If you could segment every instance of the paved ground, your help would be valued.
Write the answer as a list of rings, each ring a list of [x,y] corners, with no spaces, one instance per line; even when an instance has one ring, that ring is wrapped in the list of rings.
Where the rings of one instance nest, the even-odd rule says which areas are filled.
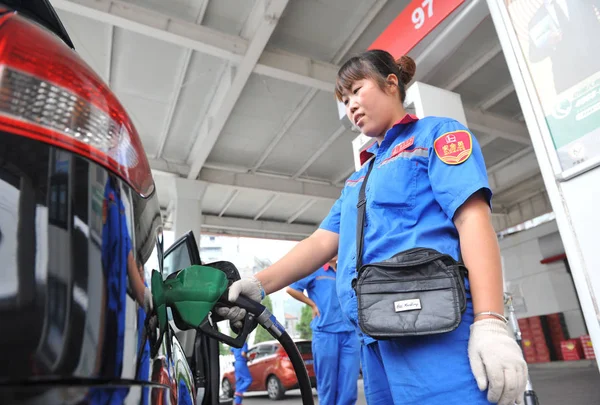
[[[565,363],[561,364],[562,367],[558,368],[555,365],[549,366],[532,365],[531,369],[531,377],[533,386],[539,397],[540,405],[585,405],[600,404],[600,375],[595,362],[574,362],[573,364]]]
[[[577,362],[575,363],[562,363],[559,367],[555,364],[549,365],[532,365],[530,370],[533,387],[538,395],[540,405],[587,405],[600,404],[600,373],[593,362]],[[287,393],[285,399],[279,402],[273,403],[279,405],[301,405],[301,398],[298,389]],[[245,405],[270,403],[266,393],[251,393],[244,400]],[[356,405],[366,405],[363,390],[363,382],[359,380],[359,399]],[[315,396],[315,404],[319,403],[316,393],[313,389]]]

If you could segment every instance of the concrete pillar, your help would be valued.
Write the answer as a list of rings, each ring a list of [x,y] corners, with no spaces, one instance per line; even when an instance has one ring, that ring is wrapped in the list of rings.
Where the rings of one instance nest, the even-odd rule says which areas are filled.
[[[173,228],[175,241],[191,230],[194,234],[199,250],[200,248],[200,243],[202,219],[202,199],[206,190],[207,184],[202,182],[180,178],[173,178],[174,184],[175,194],[172,201],[173,217]],[[192,357],[196,333],[194,330],[183,331],[178,330],[173,323],[172,326],[186,356]]]
[[[200,242],[202,219],[202,199],[206,190],[207,184],[202,182],[180,178],[174,178],[175,196],[173,200],[173,207],[174,211],[173,220],[173,229],[176,240],[189,231],[193,232],[199,247]]]

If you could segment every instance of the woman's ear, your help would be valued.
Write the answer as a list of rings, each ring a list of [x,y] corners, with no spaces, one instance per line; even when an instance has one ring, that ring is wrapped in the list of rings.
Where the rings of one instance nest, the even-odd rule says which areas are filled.
[[[399,90],[399,86],[398,77],[394,74],[392,73],[387,76],[386,81],[387,85],[386,92],[387,93],[391,95],[398,94]]]
[[[386,79],[387,83],[394,86],[398,86],[398,77],[394,74],[392,73],[388,75]]]

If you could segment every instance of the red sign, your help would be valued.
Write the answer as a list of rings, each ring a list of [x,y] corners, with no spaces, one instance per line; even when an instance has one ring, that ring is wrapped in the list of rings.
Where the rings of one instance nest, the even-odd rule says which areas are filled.
[[[371,45],[368,49],[382,49],[388,51],[397,59],[406,54],[457,8],[466,0],[413,0],[392,22],[376,40]]]

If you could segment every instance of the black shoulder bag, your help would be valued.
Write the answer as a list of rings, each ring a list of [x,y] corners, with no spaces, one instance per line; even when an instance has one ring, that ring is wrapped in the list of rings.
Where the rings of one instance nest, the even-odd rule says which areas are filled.
[[[372,160],[359,193],[357,211],[356,267],[358,274],[353,283],[358,298],[358,320],[361,330],[366,334],[377,339],[389,339],[407,336],[429,335],[449,332],[457,328],[461,321],[462,314],[466,308],[466,297],[464,281],[468,270],[449,255],[441,253],[433,249],[419,247],[403,251],[382,262],[362,265],[364,224],[366,216],[366,204],[365,187],[374,164]]]

